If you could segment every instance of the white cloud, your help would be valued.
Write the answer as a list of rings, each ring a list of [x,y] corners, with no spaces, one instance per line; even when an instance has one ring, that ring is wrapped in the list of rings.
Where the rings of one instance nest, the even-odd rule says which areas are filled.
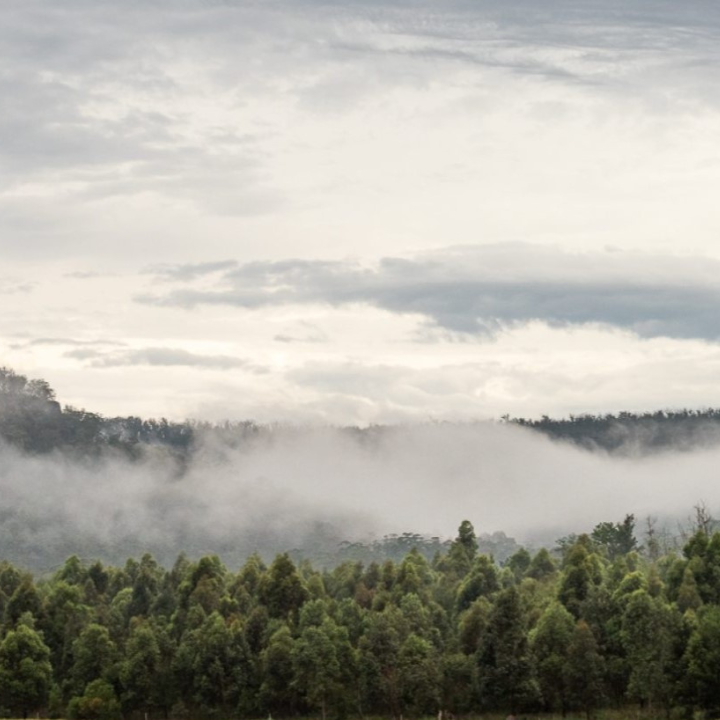
[[[714,367],[714,349],[695,339],[716,340],[720,159],[717,142],[720,16],[703,0],[593,3],[547,2],[358,0],[244,3],[10,0],[3,14],[0,116],[0,241],[3,360],[22,371],[48,377],[66,400],[103,411],[177,415],[203,411],[234,416],[251,414],[375,421],[387,417],[542,411],[711,403],[716,385],[703,368]],[[472,334],[484,328],[510,328],[491,341]],[[131,302],[138,295],[160,299],[163,307]],[[97,341],[123,343],[123,350],[106,346],[69,346]],[[69,338],[68,347],[36,342],[44,338]],[[259,385],[250,367],[269,368]],[[155,277],[138,272],[147,267],[163,269]]]

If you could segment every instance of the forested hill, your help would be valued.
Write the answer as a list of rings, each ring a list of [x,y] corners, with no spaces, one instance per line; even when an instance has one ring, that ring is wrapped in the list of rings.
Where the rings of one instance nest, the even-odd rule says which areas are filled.
[[[507,422],[541,432],[555,439],[565,440],[591,450],[599,448],[614,453],[627,454],[638,453],[642,454],[665,450],[686,450],[720,444],[720,409],[709,408],[701,410],[675,410],[640,413],[623,412],[601,415],[583,414],[557,419],[544,416],[537,421],[520,418],[504,418]]]
[[[217,424],[193,421],[171,422],[165,419],[142,419],[138,417],[108,417],[83,409],[60,405],[47,381],[28,378],[9,369],[0,367],[0,439],[28,453],[41,454],[60,449],[75,456],[96,457],[106,453],[120,453],[131,458],[140,457],[152,448],[162,448],[181,462],[187,459],[200,439],[210,437],[229,447],[237,447],[258,437],[278,433],[278,427],[258,424],[250,420]],[[568,441],[587,449],[602,449],[613,453],[642,454],[671,449],[683,450],[720,444],[720,409],[665,411],[638,414],[626,412],[602,415],[585,414],[556,419],[545,416],[538,420],[504,417],[503,421],[540,432],[553,438]],[[363,441],[369,442],[388,429],[378,426],[366,428],[348,427],[343,430]]]

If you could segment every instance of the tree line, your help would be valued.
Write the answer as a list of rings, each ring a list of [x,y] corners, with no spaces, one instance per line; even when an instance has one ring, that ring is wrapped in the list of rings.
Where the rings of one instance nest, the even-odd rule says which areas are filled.
[[[375,716],[409,718],[446,713],[457,715],[486,712],[584,712],[589,718],[599,707],[624,707],[630,702],[657,714],[720,712],[720,533],[713,533],[710,522],[698,526],[680,553],[663,553],[650,526],[643,548],[638,546],[633,515],[619,523],[601,523],[589,534],[565,540],[557,552],[517,550],[501,567],[478,550],[474,527],[464,520],[450,546],[430,561],[412,549],[399,562],[345,562],[324,572],[281,553],[269,564],[252,555],[237,572],[230,572],[215,555],[192,561],[181,555],[170,569],[163,569],[149,553],[118,568],[71,557],[51,575],[37,580],[7,562],[0,563],[0,709],[3,716],[24,717],[38,712],[57,717],[109,720],[135,716],[152,718],[283,717],[310,715],[331,718]]]
[[[258,424],[251,420],[215,424],[196,421],[173,422],[166,419],[143,419],[135,416],[109,417],[83,409],[59,405],[54,391],[46,381],[38,379],[31,380],[9,368],[0,367],[0,439],[28,453],[41,454],[59,450],[86,458],[118,453],[131,459],[141,458],[154,448],[161,448],[178,461],[179,472],[199,443],[208,436],[226,447],[239,447],[260,438],[268,438],[278,431],[278,426]],[[557,419],[544,416],[539,419],[512,418],[505,416],[501,420],[589,449],[601,448],[610,452],[638,451],[651,452],[666,449],[686,449],[720,443],[720,409],[682,410],[639,413],[624,412],[601,415],[583,414]],[[362,428],[350,426],[341,430],[363,442],[371,442],[391,429],[380,426]]]
[[[700,410],[687,409],[671,410],[661,410],[639,413],[625,412],[601,414],[586,414],[571,415],[567,418],[552,418],[546,415],[538,419],[511,418],[505,415],[504,421],[542,433],[552,438],[570,442],[584,448],[592,450],[600,448],[611,453],[648,453],[666,450],[687,450],[697,447],[716,445],[720,443],[720,409],[708,408]]]

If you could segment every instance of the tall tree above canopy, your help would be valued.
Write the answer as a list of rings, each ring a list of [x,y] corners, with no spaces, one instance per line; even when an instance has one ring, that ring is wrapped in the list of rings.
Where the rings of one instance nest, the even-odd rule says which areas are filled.
[[[621,555],[625,555],[639,549],[634,533],[635,527],[635,518],[633,514],[628,514],[621,523],[602,522],[594,527],[591,536],[592,541],[598,546],[604,549],[608,556],[612,560]]]
[[[276,556],[268,571],[262,578],[259,589],[261,599],[267,607],[271,617],[286,618],[291,615],[296,619],[301,606],[308,598],[308,592],[294,564],[287,553]]]
[[[463,520],[458,529],[458,535],[451,545],[448,554],[448,561],[457,574],[461,576],[465,574],[471,567],[478,550],[478,543],[476,534],[472,523],[468,520]]]

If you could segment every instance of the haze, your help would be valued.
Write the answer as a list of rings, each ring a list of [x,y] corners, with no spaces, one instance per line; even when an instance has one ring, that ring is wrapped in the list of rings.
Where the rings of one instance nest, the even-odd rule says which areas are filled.
[[[168,563],[183,549],[194,554],[217,553],[237,566],[254,550],[268,557],[284,549],[336,548],[340,540],[378,540],[383,534],[409,532],[453,538],[462,519],[470,519],[479,533],[503,531],[526,544],[548,543],[568,533],[590,531],[598,522],[622,520],[628,512],[636,515],[640,540],[646,515],[660,516],[672,536],[687,522],[695,504],[714,499],[720,448],[666,452],[657,456],[614,458],[550,440],[538,433],[505,424],[481,423],[469,426],[441,425],[389,428],[362,439],[342,430],[283,428],[238,450],[214,442],[200,447],[183,473],[165,454],[152,454],[143,462],[104,461],[100,464],[67,460],[63,456],[24,457],[5,446],[0,457],[0,491],[3,503],[0,537],[9,559],[47,571],[49,559],[59,563],[70,553],[119,561],[149,550]]]

